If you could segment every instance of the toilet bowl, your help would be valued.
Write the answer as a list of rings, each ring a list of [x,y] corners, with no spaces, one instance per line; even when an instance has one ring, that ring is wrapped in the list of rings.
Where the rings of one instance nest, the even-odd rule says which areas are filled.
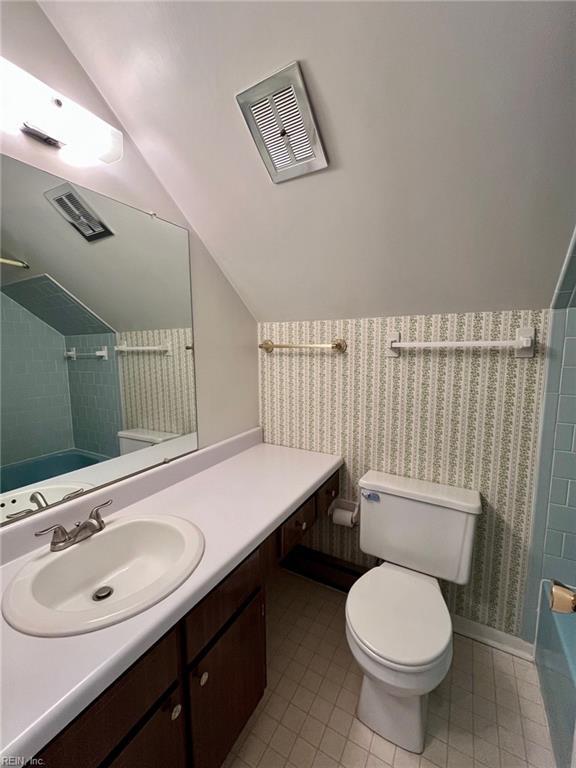
[[[439,685],[447,674],[452,660],[452,626],[450,616],[436,579],[386,562],[361,577],[350,590],[346,605],[346,635],[352,653],[364,674],[358,709],[358,718],[384,738],[410,751],[419,752],[423,750],[426,726],[427,694]]]
[[[469,578],[476,520],[481,511],[479,492],[371,471],[360,480],[360,546],[363,551],[387,561],[363,575],[351,588],[346,601],[346,637],[352,653],[364,674],[356,717],[384,738],[407,750],[418,753],[424,750],[428,694],[441,683],[448,672],[452,658],[452,622],[437,577],[462,584]]]

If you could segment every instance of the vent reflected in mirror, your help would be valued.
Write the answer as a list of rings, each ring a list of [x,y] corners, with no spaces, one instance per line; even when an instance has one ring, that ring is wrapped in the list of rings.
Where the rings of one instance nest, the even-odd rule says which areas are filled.
[[[0,286],[1,333],[0,406],[0,523],[12,522],[73,496],[188,452],[197,448],[195,391],[188,230],[4,156],[1,169],[2,183]]]

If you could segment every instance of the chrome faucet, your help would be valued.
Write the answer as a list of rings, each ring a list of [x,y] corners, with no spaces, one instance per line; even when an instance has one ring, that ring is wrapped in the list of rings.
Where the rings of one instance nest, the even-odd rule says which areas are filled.
[[[50,505],[49,504],[43,493],[40,491],[35,491],[29,496],[29,501],[37,505],[38,510],[46,508]]]
[[[100,509],[112,505],[112,500],[109,500],[104,503],[95,507],[91,512],[87,520],[76,523],[75,527],[69,531],[62,525],[56,524],[45,529],[35,532],[35,536],[41,536],[53,532],[50,548],[51,551],[60,551],[68,548],[84,540],[101,531],[105,528],[105,523],[100,513]]]
[[[61,500],[64,501],[69,500],[78,496],[84,493],[84,489],[83,488],[79,488],[63,496]]]

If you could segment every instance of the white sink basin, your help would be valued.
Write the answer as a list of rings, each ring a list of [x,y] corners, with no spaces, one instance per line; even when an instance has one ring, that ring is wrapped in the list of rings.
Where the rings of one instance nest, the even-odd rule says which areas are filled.
[[[7,587],[2,604],[3,616],[14,628],[25,633],[40,636],[62,636],[79,634],[96,630],[124,620],[141,612],[161,600],[177,588],[196,568],[203,555],[204,539],[202,532],[192,523],[177,517],[163,515],[149,518],[109,518],[103,531],[60,552],[47,551],[27,563]],[[93,594],[104,587],[113,589],[105,599],[95,600]]]

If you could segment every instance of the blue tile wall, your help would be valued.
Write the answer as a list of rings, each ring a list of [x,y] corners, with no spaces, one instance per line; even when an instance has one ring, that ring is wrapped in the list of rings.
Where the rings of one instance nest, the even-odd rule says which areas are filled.
[[[573,452],[556,450],[555,452],[553,466],[553,477],[576,480],[576,456]]]
[[[544,552],[548,555],[558,556],[562,556],[563,544],[564,540],[562,534],[555,530],[550,529],[546,533]]]
[[[569,481],[565,479],[557,478],[552,479],[550,494],[550,503],[564,505],[568,499]]]
[[[108,349],[109,359],[83,358],[68,361],[68,368],[74,439],[74,443],[77,448],[99,454],[110,458],[119,455],[118,431],[122,428],[119,371],[114,347],[116,343],[116,334],[71,335],[66,337],[66,345],[68,349],[75,347],[78,354],[91,353],[105,345]]]
[[[568,337],[565,341],[564,358],[564,365],[569,366],[576,366],[576,338],[572,338]]]
[[[63,336],[10,298],[0,292],[1,329],[0,334],[0,406],[1,434],[0,451],[3,465],[73,447],[73,436],[67,364],[65,358],[65,342]]]
[[[555,294],[552,305],[554,309],[576,308],[576,247],[574,247],[571,253],[568,263],[561,276]],[[574,245],[574,237],[571,245]]]
[[[576,395],[576,366],[571,366],[564,365],[561,378],[561,393],[568,395]]]
[[[64,289],[48,275],[41,275],[3,286],[1,291],[63,335],[92,334],[113,332],[115,330],[101,320],[73,296]]]
[[[540,451],[540,461],[534,515],[534,523],[525,606],[523,635],[527,640],[533,640],[537,621],[536,660],[558,768],[570,768],[576,719],[576,615],[565,616],[552,613],[548,606],[549,580],[558,580],[576,588],[576,251],[573,251],[554,298],[548,354],[548,366]],[[542,599],[538,616],[538,597],[542,589]]]
[[[564,309],[569,308],[572,296],[571,292],[565,291],[561,291],[556,294],[554,301],[553,307],[556,309]]]
[[[576,561],[576,534],[566,533],[565,532],[564,536],[563,557]]]
[[[576,586],[576,558],[573,537],[576,533],[576,395],[572,394],[576,373],[576,308],[553,310],[549,346],[549,357],[541,440],[539,473],[535,505],[534,524],[525,606],[523,636],[531,641],[535,634],[541,578],[554,578]]]
[[[574,425],[563,423],[558,423],[556,426],[555,448],[561,451],[570,451],[573,444],[574,434]]]

